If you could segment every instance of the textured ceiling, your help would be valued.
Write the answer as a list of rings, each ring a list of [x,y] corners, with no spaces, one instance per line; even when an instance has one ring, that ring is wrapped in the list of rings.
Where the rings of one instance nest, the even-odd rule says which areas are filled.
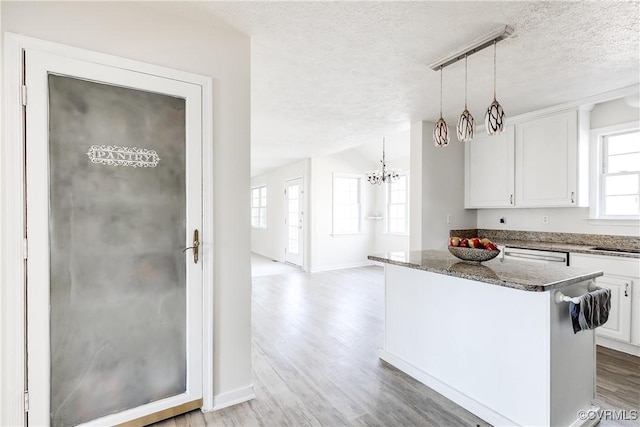
[[[435,121],[439,116],[440,75],[427,66],[490,31],[505,24],[514,28],[514,35],[497,45],[497,98],[510,116],[637,84],[640,76],[640,3],[606,1],[584,2],[381,2],[189,2],[190,11],[201,16],[212,14],[251,36],[252,156],[252,174],[256,175],[274,167],[302,158],[328,154],[363,144],[380,144],[381,137],[407,129],[411,122],[421,120]],[[481,122],[493,92],[493,49],[486,49],[468,58],[468,105],[477,122]],[[444,68],[443,112],[452,132],[464,105],[464,61]]]

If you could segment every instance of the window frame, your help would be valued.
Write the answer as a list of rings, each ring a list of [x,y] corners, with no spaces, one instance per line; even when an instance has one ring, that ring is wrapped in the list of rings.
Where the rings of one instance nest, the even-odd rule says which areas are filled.
[[[260,185],[251,188],[250,199],[251,197],[251,225],[252,229],[260,229],[262,230],[267,229],[267,221],[268,193],[266,185]],[[257,206],[254,205],[254,201],[256,199],[253,192],[257,190],[259,194],[257,198],[258,202]],[[254,209],[258,209],[258,216],[254,216]],[[254,218],[258,218],[258,223],[254,225]]]
[[[332,191],[331,195],[332,203],[332,213],[331,236],[342,236],[362,234],[362,189],[363,175],[343,173],[333,173],[332,180]],[[353,179],[357,180],[357,216],[357,231],[352,230],[346,231],[340,231],[336,229],[336,179]]]
[[[631,222],[636,223],[640,222],[640,172],[623,172],[610,174],[606,172],[608,164],[607,145],[607,139],[611,136],[640,131],[640,122],[630,122],[594,129],[591,132],[591,150],[592,155],[591,166],[590,198],[592,202],[590,204],[590,219],[610,222],[627,223]],[[639,183],[639,192],[638,197],[639,211],[639,215],[605,215],[606,202],[605,181],[605,176],[620,176],[629,174],[637,174]]]
[[[409,203],[410,179],[408,173],[399,173],[400,179],[406,179],[405,192],[405,198],[403,203],[390,203],[391,197],[392,186],[398,182],[386,184],[385,193],[385,234],[404,236],[409,236],[409,226],[410,222],[409,217],[410,212]],[[404,232],[390,231],[389,224],[391,219],[390,210],[391,205],[404,205]]]

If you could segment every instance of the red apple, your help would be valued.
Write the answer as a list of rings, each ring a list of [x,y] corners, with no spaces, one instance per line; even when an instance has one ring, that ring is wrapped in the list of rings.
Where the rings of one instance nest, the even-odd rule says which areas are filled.
[[[468,247],[468,239],[466,238],[462,238],[460,241],[459,246],[462,247]]]
[[[479,238],[473,238],[468,240],[468,246],[472,248],[482,248],[483,245],[482,244]]]
[[[449,246],[455,246],[455,247],[459,246],[461,239],[458,237],[450,237],[449,242]]]
[[[498,248],[491,242],[489,242],[489,243],[485,245],[485,249],[490,250],[497,250]]]
[[[486,247],[487,244],[492,243],[490,240],[491,239],[486,238],[482,238],[481,240],[480,238],[480,243],[481,241],[482,245]]]

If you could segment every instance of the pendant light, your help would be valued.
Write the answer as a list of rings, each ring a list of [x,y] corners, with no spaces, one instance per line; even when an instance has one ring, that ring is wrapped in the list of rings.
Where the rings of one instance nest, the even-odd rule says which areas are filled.
[[[489,135],[494,135],[501,134],[504,130],[504,112],[502,107],[496,99],[496,45],[497,41],[495,39],[494,42],[494,98],[485,115],[485,129]]]
[[[470,112],[468,111],[467,106],[467,54],[465,54],[465,108],[458,121],[457,128],[457,136],[460,142],[470,142],[474,137],[474,119]]]
[[[446,122],[442,116],[442,67],[440,67],[441,78],[440,105],[440,119],[436,122],[433,133],[433,138],[435,146],[439,147],[443,147],[447,146],[450,140],[448,126]]]

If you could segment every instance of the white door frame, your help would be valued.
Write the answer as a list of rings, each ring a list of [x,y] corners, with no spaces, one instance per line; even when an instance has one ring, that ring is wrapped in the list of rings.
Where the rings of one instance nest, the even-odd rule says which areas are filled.
[[[302,202],[299,206],[299,208],[302,212],[302,228],[300,233],[300,237],[302,240],[300,247],[301,252],[300,257],[300,264],[297,264],[287,261],[288,247],[288,223],[285,223],[285,251],[284,258],[285,262],[289,262],[294,265],[298,266],[304,270],[305,262],[307,238],[306,235],[306,230],[307,226],[306,221],[307,210],[306,205],[306,197],[304,177],[302,175],[297,177],[291,178],[284,180],[285,194],[284,200],[285,204],[284,209],[287,222],[289,218],[288,204],[289,202],[287,191],[290,182],[296,181],[300,181],[300,192],[302,195]]]
[[[0,425],[25,425],[25,367],[26,363],[25,320],[25,307],[26,251],[23,233],[25,227],[24,202],[24,158],[23,145],[24,139],[22,97],[22,59],[24,50],[38,50],[61,56],[187,82],[202,86],[202,127],[203,209],[201,245],[203,268],[203,410],[213,410],[213,312],[214,308],[213,221],[213,157],[212,124],[212,79],[208,77],[37,39],[9,33],[4,33],[4,54],[2,116],[3,131],[0,147],[0,182],[2,186],[0,205],[0,284],[0,387]]]

